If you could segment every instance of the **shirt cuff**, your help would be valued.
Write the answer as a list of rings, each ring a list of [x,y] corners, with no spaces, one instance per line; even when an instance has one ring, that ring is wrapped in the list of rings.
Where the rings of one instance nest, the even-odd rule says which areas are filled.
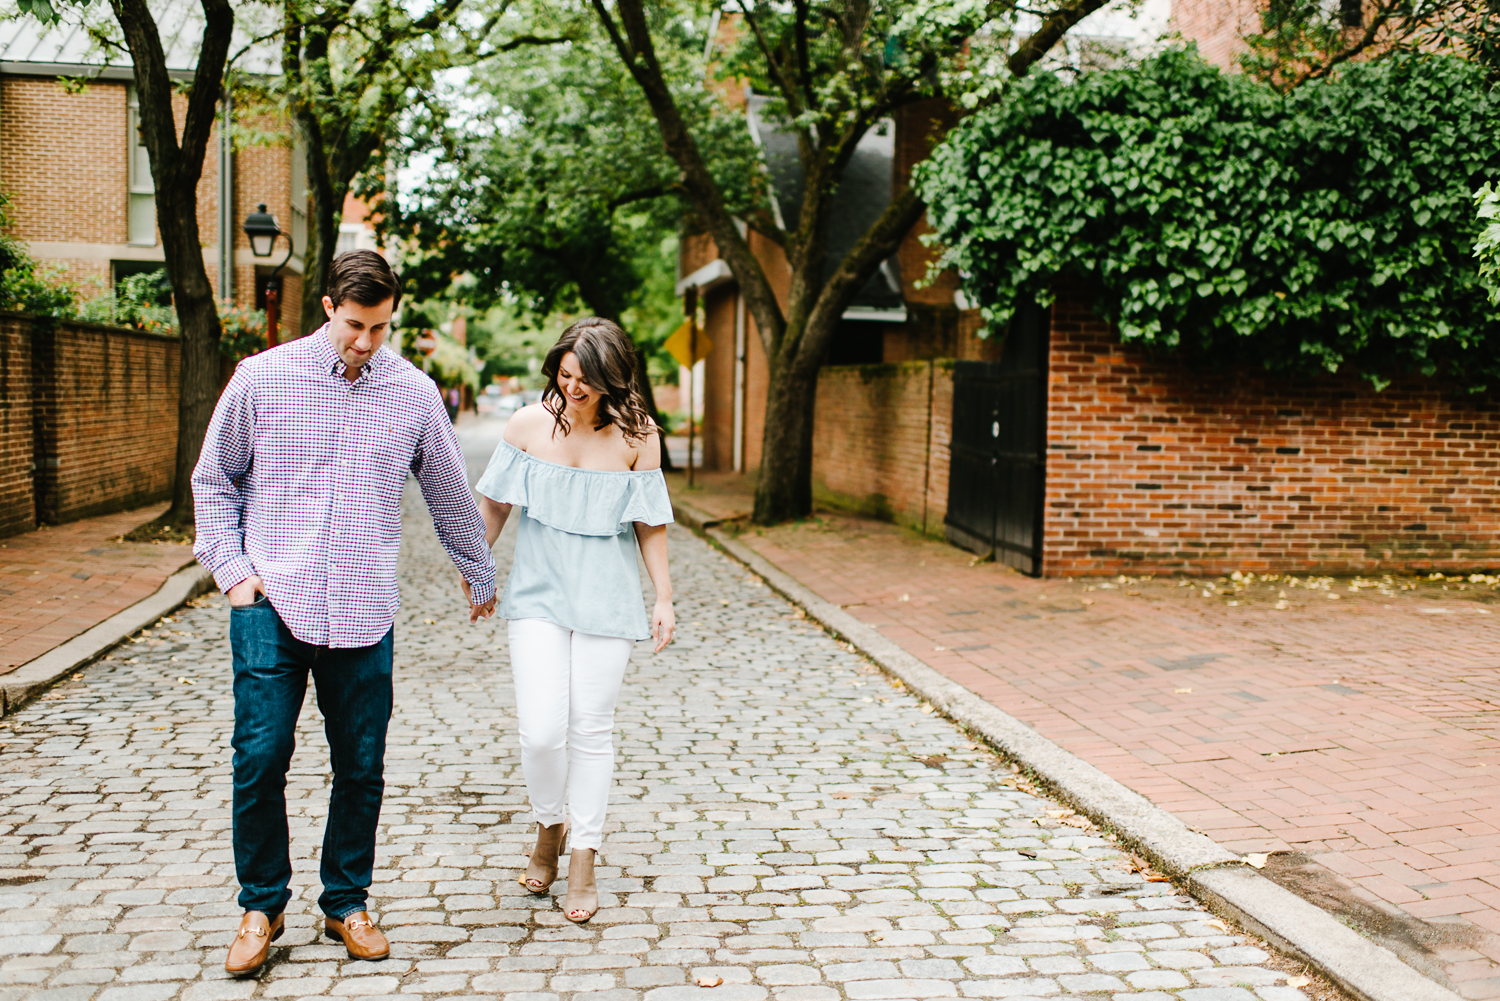
[[[471,592],[471,601],[473,605],[484,605],[495,597],[496,591],[494,577],[480,582],[470,582]]]
[[[227,595],[230,589],[256,573],[248,557],[243,554],[232,558],[221,566],[213,570],[213,575],[220,591]]]

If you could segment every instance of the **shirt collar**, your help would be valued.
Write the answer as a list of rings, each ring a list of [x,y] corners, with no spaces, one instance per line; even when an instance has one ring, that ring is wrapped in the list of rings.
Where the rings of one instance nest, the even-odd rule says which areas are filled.
[[[347,367],[332,344],[329,335],[330,323],[326,323],[307,338],[313,342],[310,348],[313,361],[318,370],[331,373],[340,377],[344,377]],[[385,363],[386,351],[383,344],[364,365],[359,378],[378,373]]]

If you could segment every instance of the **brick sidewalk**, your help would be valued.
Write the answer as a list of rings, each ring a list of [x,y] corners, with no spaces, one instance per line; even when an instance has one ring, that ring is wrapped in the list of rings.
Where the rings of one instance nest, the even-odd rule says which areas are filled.
[[[0,674],[7,673],[154,593],[168,577],[193,561],[191,546],[184,544],[122,543],[115,539],[165,511],[165,503],[152,507],[92,518],[0,539]]]
[[[1500,749],[1500,676],[1500,594],[1486,582],[1345,580],[1183,582],[1175,579],[1036,580],[884,523],[822,513],[804,524],[744,532],[740,539],[825,599],[838,604],[924,661],[1237,852],[1278,852],[1265,872],[1360,925],[1414,963],[1451,980],[1467,998],[1500,997]],[[709,490],[715,509],[733,510],[730,492],[716,480]]]

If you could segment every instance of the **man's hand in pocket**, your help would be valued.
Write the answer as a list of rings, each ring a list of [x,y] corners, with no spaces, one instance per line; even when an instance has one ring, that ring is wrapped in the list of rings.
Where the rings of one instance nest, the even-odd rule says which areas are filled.
[[[257,575],[252,575],[229,589],[228,597],[232,607],[244,607],[252,604],[257,600],[257,596],[262,596],[266,594],[262,579]]]

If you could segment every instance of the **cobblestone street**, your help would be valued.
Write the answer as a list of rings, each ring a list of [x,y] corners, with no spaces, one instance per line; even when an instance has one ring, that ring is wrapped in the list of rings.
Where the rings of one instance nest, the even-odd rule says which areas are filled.
[[[163,622],[0,726],[0,1001],[144,1001],[345,996],[481,997],[544,1001],[588,994],[592,1001],[825,1001],[949,997],[1130,999],[1134,1001],[1299,1001],[1315,991],[1286,985],[1298,967],[1263,951],[1164,882],[1151,882],[1101,831],[1020,783],[1008,767],[820,630],[730,560],[678,527],[670,535],[681,638],[659,657],[638,645],[618,712],[618,774],[599,872],[603,908],[588,927],[570,926],[559,909],[566,879],[538,900],[515,883],[530,838],[501,620],[468,627],[455,573],[435,539],[419,495],[409,490],[397,648],[397,690],[372,911],[394,941],[391,960],[360,964],[316,935],[317,854],[327,807],[328,755],[312,699],[305,708],[288,792],[296,869],[287,932],[257,980],[229,981],[221,965],[238,918],[229,829],[229,659],[225,599],[215,593]],[[487,459],[498,425],[470,428],[471,466]],[[509,536],[498,547],[505,572]]]

